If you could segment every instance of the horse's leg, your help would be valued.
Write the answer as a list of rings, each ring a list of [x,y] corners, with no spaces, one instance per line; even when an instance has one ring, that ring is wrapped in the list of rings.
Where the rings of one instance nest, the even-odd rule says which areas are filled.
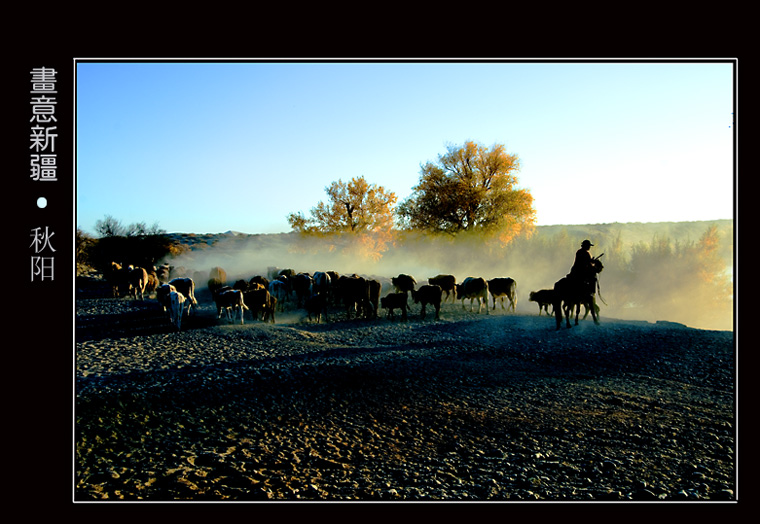
[[[594,296],[592,296],[591,299],[590,305],[590,309],[594,323],[598,325],[599,323],[597,307]]]
[[[581,304],[579,301],[576,305],[575,318],[575,325],[577,326],[579,323],[579,314],[580,312]]]

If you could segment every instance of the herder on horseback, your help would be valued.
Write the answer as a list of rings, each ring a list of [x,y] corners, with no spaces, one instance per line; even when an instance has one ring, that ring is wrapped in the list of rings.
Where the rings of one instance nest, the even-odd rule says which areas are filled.
[[[588,281],[588,276],[594,274],[593,270],[596,266],[597,260],[592,257],[590,253],[590,248],[594,245],[588,240],[584,240],[581,245],[581,248],[576,251],[574,263],[568,276],[583,281]]]
[[[603,254],[595,258],[590,255],[590,248],[594,245],[588,240],[584,240],[576,253],[574,263],[568,275],[556,283],[554,287],[555,293],[555,301],[553,305],[558,329],[560,328],[563,313],[566,317],[568,327],[570,327],[570,314],[574,305],[576,309],[576,315],[575,324],[578,325],[578,318],[581,305],[586,305],[590,311],[595,323],[598,323],[595,300],[595,294],[597,283],[597,275],[604,269],[600,259]]]

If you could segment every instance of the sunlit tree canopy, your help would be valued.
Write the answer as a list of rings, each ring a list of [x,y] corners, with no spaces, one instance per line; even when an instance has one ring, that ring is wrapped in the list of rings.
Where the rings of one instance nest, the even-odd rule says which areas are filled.
[[[386,191],[383,187],[368,183],[363,176],[353,178],[347,184],[341,180],[333,182],[325,189],[328,197],[327,201],[320,201],[311,211],[311,217],[307,218],[301,213],[291,213],[287,219],[294,231],[301,232],[337,233],[341,232],[368,233],[391,229],[393,225],[393,207],[398,197],[392,192]]]
[[[421,166],[420,180],[410,197],[399,204],[397,211],[401,224],[408,229],[439,233],[457,234],[463,232],[477,232],[502,237],[507,241],[521,232],[533,230],[535,220],[535,211],[533,207],[533,198],[529,191],[517,188],[517,174],[520,168],[518,155],[507,153],[505,146],[498,143],[489,148],[468,140],[463,146],[448,146],[446,154],[440,155],[437,162],[429,162]]]
[[[301,213],[291,213],[287,218],[293,230],[306,235],[330,235],[332,240],[347,245],[346,249],[355,251],[359,255],[378,259],[393,241],[395,232],[394,223],[394,208],[397,198],[395,194],[378,185],[368,183],[363,176],[353,178],[347,183],[339,180],[326,187],[327,201],[321,201],[310,211],[311,215],[308,219]]]

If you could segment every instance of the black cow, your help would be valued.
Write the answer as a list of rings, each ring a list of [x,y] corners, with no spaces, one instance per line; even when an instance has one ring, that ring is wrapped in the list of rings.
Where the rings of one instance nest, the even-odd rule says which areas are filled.
[[[377,314],[382,286],[381,282],[375,279],[367,279],[368,291],[368,304],[369,310],[367,311],[369,318],[377,318]]]
[[[357,318],[366,317],[369,309],[369,287],[366,279],[357,275],[343,276],[338,279],[337,291],[346,308],[347,315],[347,319],[351,320],[351,309],[355,312]]]
[[[317,323],[320,323],[323,314],[326,314],[327,300],[327,294],[320,292],[313,295],[305,300],[305,306],[310,322],[312,319],[312,314],[315,318]]]
[[[312,292],[313,280],[310,274],[306,273],[297,273],[292,279],[292,288],[295,293],[297,302],[297,307],[300,308],[307,297],[311,296]]]
[[[253,285],[254,284],[260,284],[266,289],[268,289],[270,281],[270,280],[265,277],[260,275],[256,275],[249,280],[249,286]]]
[[[327,302],[329,302],[331,294],[332,278],[327,272],[318,271],[314,273],[313,278],[312,292],[315,294],[320,293],[324,295]]]
[[[436,285],[423,285],[417,290],[412,290],[412,296],[415,304],[421,303],[421,318],[424,319],[426,314],[426,305],[429,304],[433,305],[435,309],[435,317],[438,321],[442,299],[442,290],[440,286]]]
[[[537,303],[539,307],[539,317],[541,314],[542,310],[546,310],[547,316],[552,314],[548,311],[548,307],[553,304],[554,298],[554,289],[542,289],[542,290],[530,292],[529,296],[529,300]]]
[[[402,320],[407,320],[407,305],[408,297],[406,293],[390,293],[381,299],[381,307],[387,310],[386,318],[394,319],[394,309],[400,309],[402,312]]]

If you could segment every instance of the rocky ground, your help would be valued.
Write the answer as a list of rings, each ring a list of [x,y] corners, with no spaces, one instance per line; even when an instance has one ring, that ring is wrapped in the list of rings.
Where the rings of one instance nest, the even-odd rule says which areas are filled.
[[[243,326],[216,320],[212,306],[204,302],[178,333],[169,326],[153,300],[78,298],[76,302],[74,500],[219,501],[317,500],[322,501],[736,501],[735,357],[733,332],[695,330],[671,323],[628,322],[603,318],[597,327],[589,319],[574,328],[555,331],[553,319],[496,310],[489,315],[465,312],[458,303],[444,305],[440,320],[420,319],[417,308],[407,321],[348,321],[338,314],[317,325],[297,314],[281,315],[275,325],[248,320]]]

